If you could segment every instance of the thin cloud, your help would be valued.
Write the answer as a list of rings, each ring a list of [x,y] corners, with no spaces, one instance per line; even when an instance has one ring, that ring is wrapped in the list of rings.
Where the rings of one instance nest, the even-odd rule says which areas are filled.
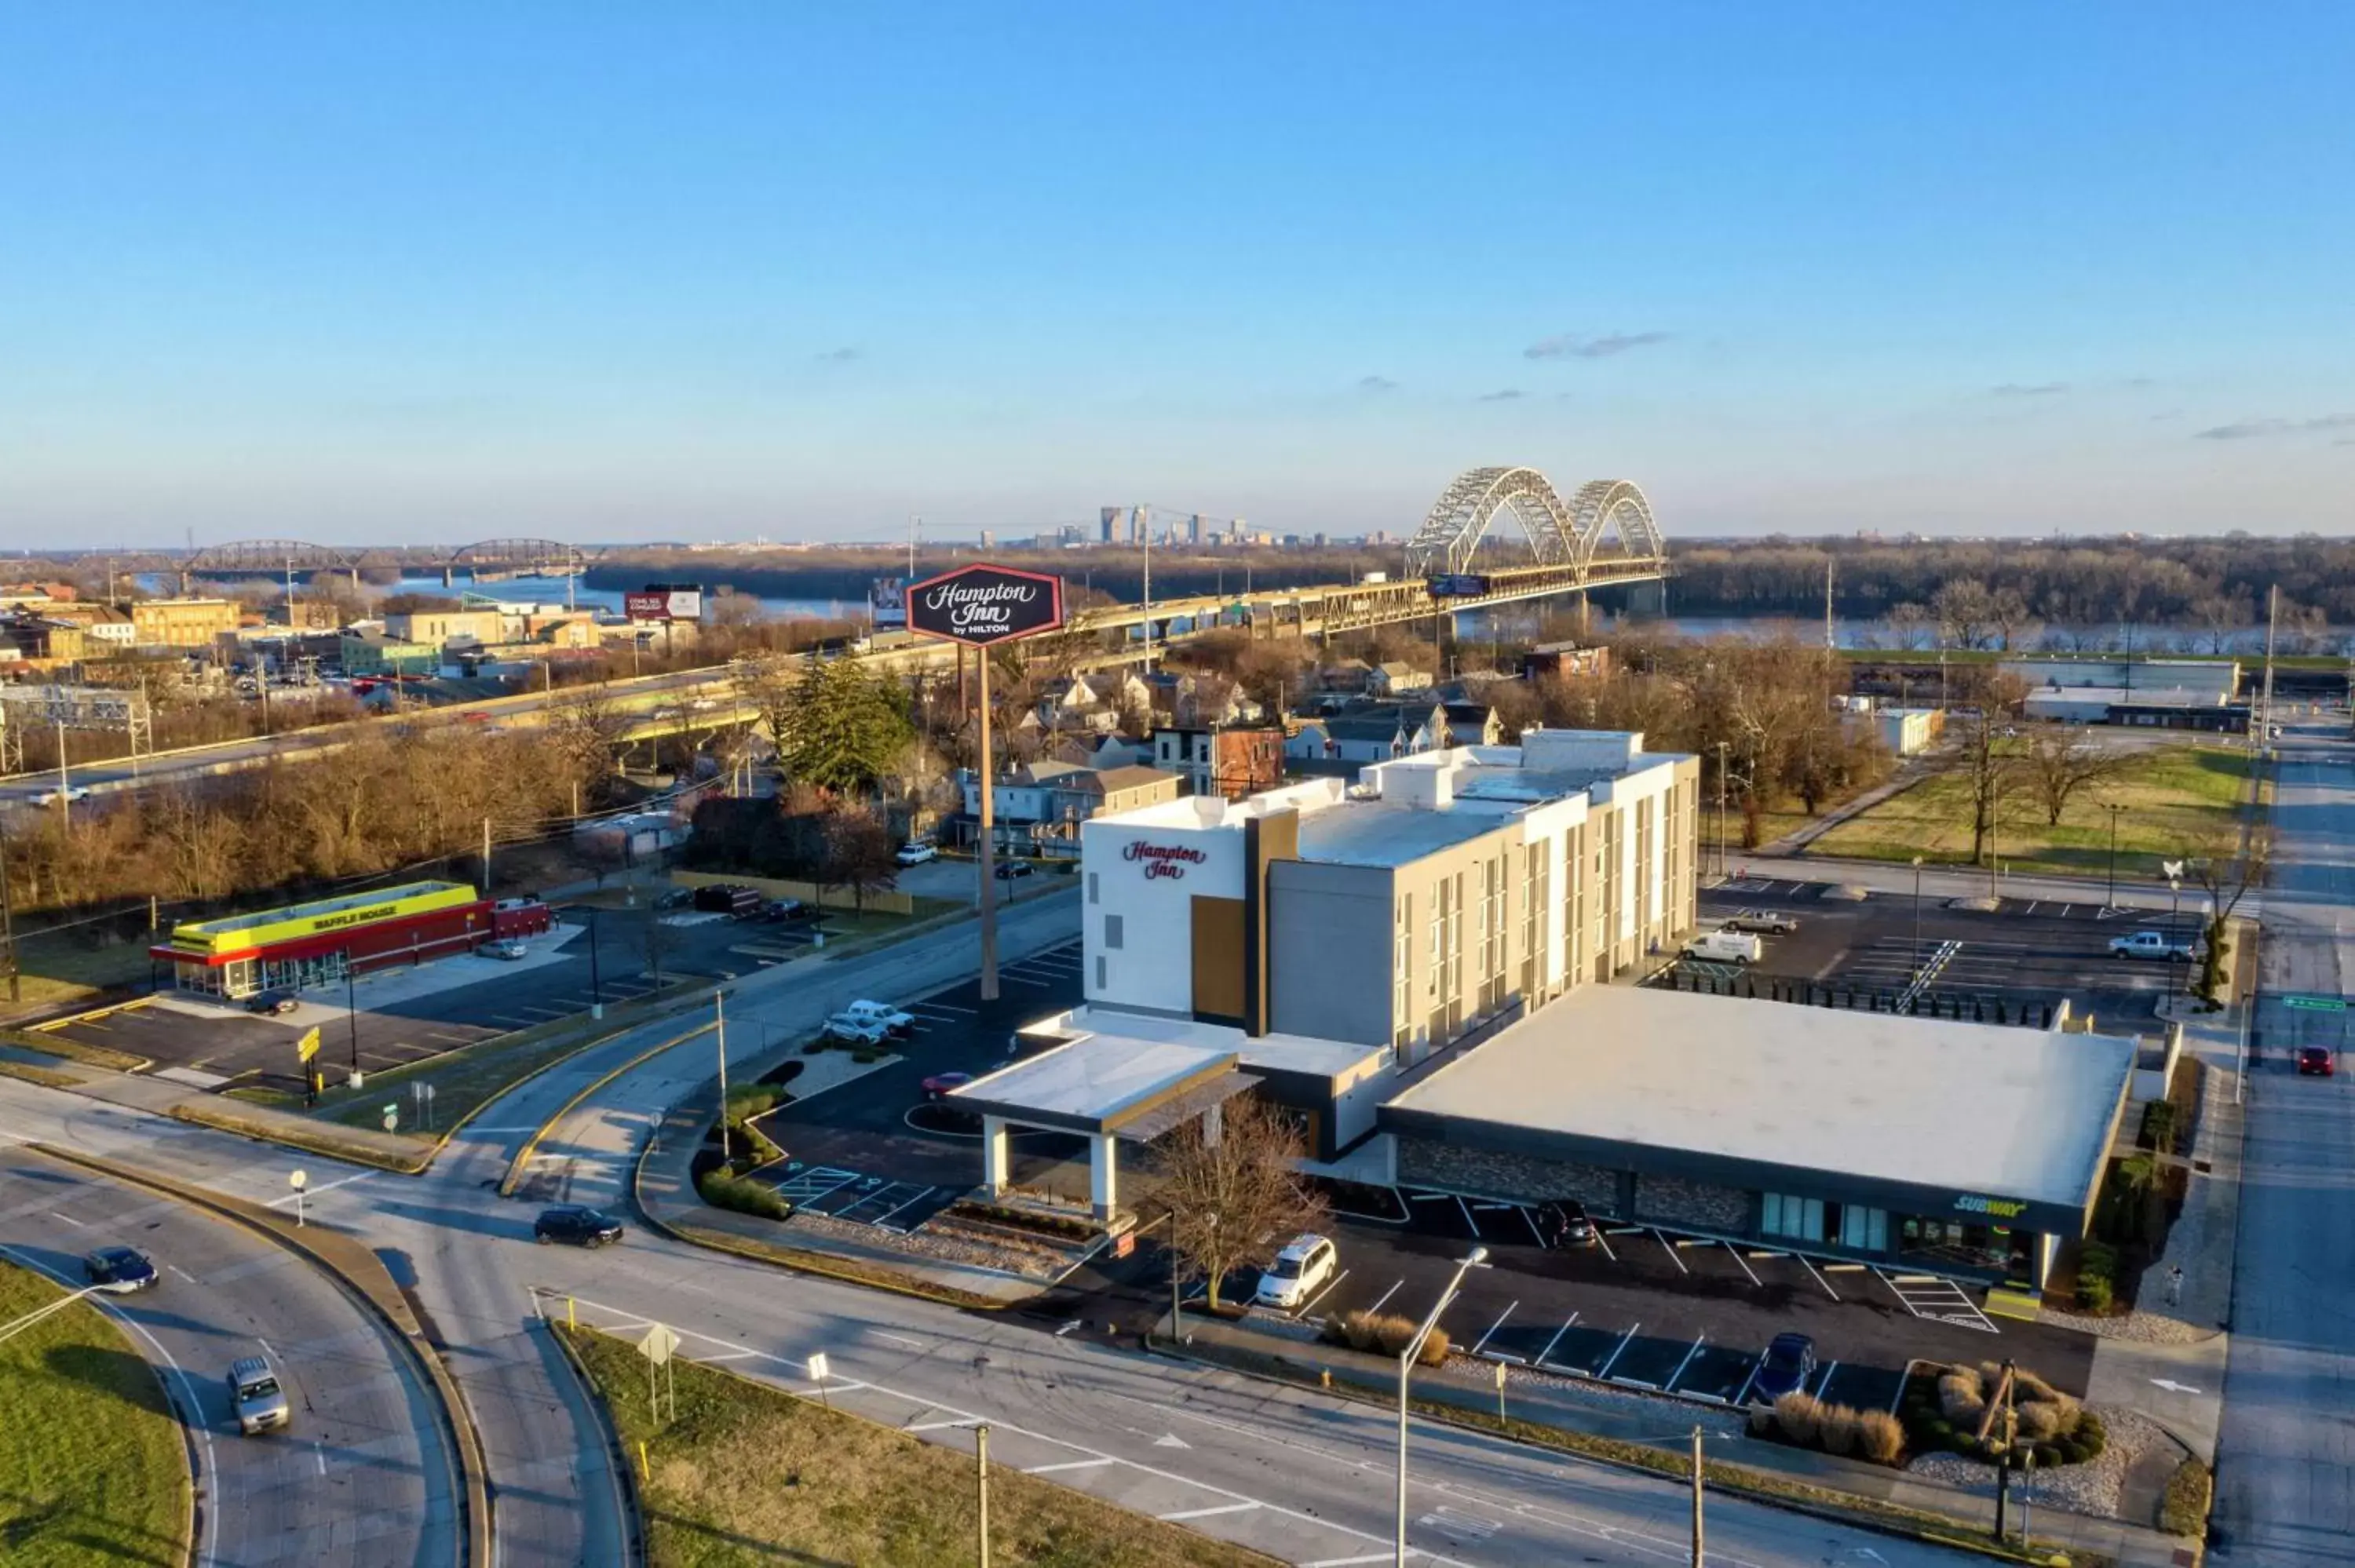
[[[2272,418],[2241,421],[2211,428],[2196,432],[2193,440],[2232,440],[2355,429],[2355,413],[2335,413],[2305,419]]]
[[[861,350],[851,346],[841,346],[819,354],[815,356],[819,363],[838,365],[851,363],[862,357]]]
[[[1990,388],[1990,395],[1999,397],[2032,397],[2056,396],[2067,393],[2071,385],[2063,382],[2048,382],[2036,384],[2006,383]]]
[[[1386,393],[1398,389],[1399,385],[1396,381],[1379,375],[1369,375],[1359,379],[1358,386],[1361,391],[1376,394]]]
[[[1647,331],[1632,334],[1611,334],[1594,336],[1560,334],[1540,340],[1523,350],[1525,357],[1531,360],[1589,359],[1606,358],[1669,341],[1672,334],[1662,331]]]
[[[1517,388],[1506,388],[1481,395],[1475,400],[1484,403],[1491,403],[1523,399],[1527,395],[1523,390]]]

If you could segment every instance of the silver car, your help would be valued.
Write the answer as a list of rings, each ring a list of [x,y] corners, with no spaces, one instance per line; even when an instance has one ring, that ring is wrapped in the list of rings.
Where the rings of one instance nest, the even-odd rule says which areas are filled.
[[[226,1383],[241,1435],[250,1436],[287,1427],[292,1417],[288,1397],[265,1358],[246,1357],[234,1361]]]

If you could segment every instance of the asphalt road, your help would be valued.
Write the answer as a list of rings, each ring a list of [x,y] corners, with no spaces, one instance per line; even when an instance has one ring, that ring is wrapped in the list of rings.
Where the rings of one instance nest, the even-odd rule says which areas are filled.
[[[2286,1067],[2286,1054],[2297,1044],[2341,1044],[2344,1015],[2287,1008],[2287,993],[2346,996],[2355,980],[2347,941],[2355,880],[2355,748],[2317,729],[2286,735],[2275,810],[2279,831],[2274,885],[2264,892],[2264,990],[2256,1024],[2263,1053],[2251,1075],[2225,1404],[2220,1436],[2214,1562],[2268,1568],[2355,1563],[2355,1230],[2348,1206],[2355,1185],[2355,1087],[2347,1077],[2298,1077]]]
[[[381,1326],[323,1275],[278,1245],[208,1214],[101,1180],[18,1148],[0,1151],[0,1253],[79,1288],[80,1255],[101,1245],[134,1245],[158,1266],[163,1282],[133,1296],[93,1298],[128,1326],[131,1343],[160,1370],[178,1408],[201,1414],[195,1440],[201,1498],[198,1563],[233,1568],[260,1564],[334,1563],[381,1568],[452,1563],[461,1550],[453,1490],[455,1469],[430,1397]],[[222,1381],[232,1359],[259,1352],[270,1358],[288,1392],[294,1414],[288,1430],[258,1437],[240,1436]]]

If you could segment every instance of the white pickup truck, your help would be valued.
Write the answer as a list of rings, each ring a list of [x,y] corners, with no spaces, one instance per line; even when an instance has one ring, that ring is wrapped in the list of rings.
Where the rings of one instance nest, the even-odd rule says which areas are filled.
[[[2192,946],[2170,942],[2163,932],[2145,930],[2112,938],[2108,944],[2109,955],[2115,958],[2159,959],[2191,959],[2195,956]]]
[[[916,1022],[911,1014],[877,1001],[862,999],[851,1001],[842,1011],[843,1015],[878,1025],[891,1034],[900,1035],[911,1033]]]

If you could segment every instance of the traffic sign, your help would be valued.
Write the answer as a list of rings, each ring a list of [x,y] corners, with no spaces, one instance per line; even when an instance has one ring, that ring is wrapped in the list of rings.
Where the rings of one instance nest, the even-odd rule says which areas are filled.
[[[2284,999],[2285,1005],[2295,1010],[2337,1012],[2344,1012],[2348,1007],[2344,997],[2330,997],[2316,995],[2291,995]]]
[[[297,1042],[298,1062],[308,1064],[319,1052],[321,1045],[321,1029],[316,1024],[306,1031]]]
[[[649,1325],[639,1344],[640,1354],[657,1366],[667,1362],[680,1343],[678,1334],[665,1324],[656,1322]]]

